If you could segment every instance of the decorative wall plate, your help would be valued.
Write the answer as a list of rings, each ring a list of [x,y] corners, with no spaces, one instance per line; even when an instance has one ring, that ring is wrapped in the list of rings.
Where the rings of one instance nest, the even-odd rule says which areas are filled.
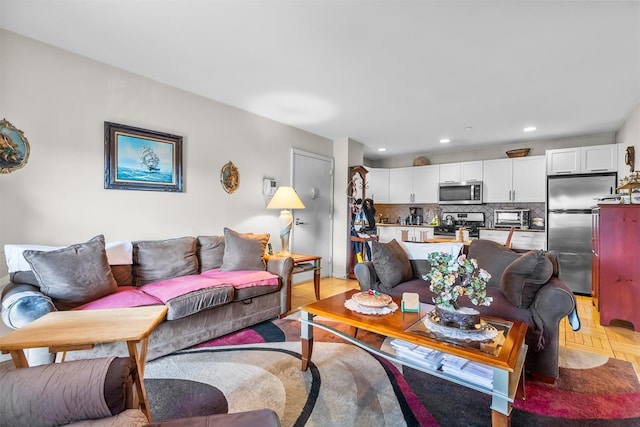
[[[232,194],[238,189],[240,180],[239,172],[236,166],[230,161],[222,167],[220,178],[221,184],[223,188],[227,193]]]
[[[30,147],[28,142],[22,131],[16,128],[4,118],[0,123],[0,174],[9,173],[22,167],[27,163],[30,151]]]

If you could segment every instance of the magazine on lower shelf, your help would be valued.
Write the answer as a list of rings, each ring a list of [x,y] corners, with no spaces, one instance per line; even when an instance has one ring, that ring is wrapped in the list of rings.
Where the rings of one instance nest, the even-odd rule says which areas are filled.
[[[487,388],[491,388],[493,384],[493,368],[457,356],[446,354],[442,352],[424,347],[419,346],[400,340],[395,339],[390,342],[391,347],[395,350],[397,359],[411,362],[425,368],[436,370],[440,370],[458,378]]]

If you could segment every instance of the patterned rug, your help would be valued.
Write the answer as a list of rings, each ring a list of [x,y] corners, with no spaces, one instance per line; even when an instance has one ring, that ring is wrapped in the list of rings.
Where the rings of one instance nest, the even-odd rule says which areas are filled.
[[[398,366],[347,343],[329,333],[315,328],[312,362],[308,371],[300,371],[300,324],[296,320],[282,319],[262,323],[253,327],[147,363],[145,371],[145,382],[154,421],[215,413],[236,412],[267,407],[277,411],[283,426],[491,426],[490,396],[451,383],[410,368]],[[532,381],[526,381],[526,400],[516,400],[512,414],[512,426],[640,426],[640,383],[631,363],[581,352],[562,349],[560,377],[554,386]],[[357,337],[375,347],[386,346],[384,337],[361,330]],[[346,328],[327,321],[334,327],[346,332]]]

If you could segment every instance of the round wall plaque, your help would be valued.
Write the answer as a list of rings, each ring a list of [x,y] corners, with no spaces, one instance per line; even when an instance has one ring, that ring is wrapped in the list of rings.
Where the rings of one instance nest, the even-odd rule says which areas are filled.
[[[16,128],[4,118],[0,123],[0,174],[9,173],[22,167],[26,164],[29,156],[30,150],[29,144],[22,131]]]
[[[238,189],[240,180],[238,168],[230,161],[222,167],[220,178],[221,184],[223,188],[227,193],[232,194]]]

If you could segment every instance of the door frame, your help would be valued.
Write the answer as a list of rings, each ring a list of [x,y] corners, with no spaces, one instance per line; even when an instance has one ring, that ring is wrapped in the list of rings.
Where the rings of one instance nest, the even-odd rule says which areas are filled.
[[[329,199],[330,201],[329,236],[328,246],[330,259],[326,262],[322,262],[322,275],[326,277],[333,277],[333,258],[334,253],[333,246],[334,214],[334,198],[335,176],[335,162],[334,158],[307,151],[301,149],[291,148],[290,167],[291,185],[295,188],[295,155],[301,155],[329,162],[331,166],[331,172],[330,195]],[[293,236],[295,240],[295,232]],[[326,268],[330,265],[330,269]]]

